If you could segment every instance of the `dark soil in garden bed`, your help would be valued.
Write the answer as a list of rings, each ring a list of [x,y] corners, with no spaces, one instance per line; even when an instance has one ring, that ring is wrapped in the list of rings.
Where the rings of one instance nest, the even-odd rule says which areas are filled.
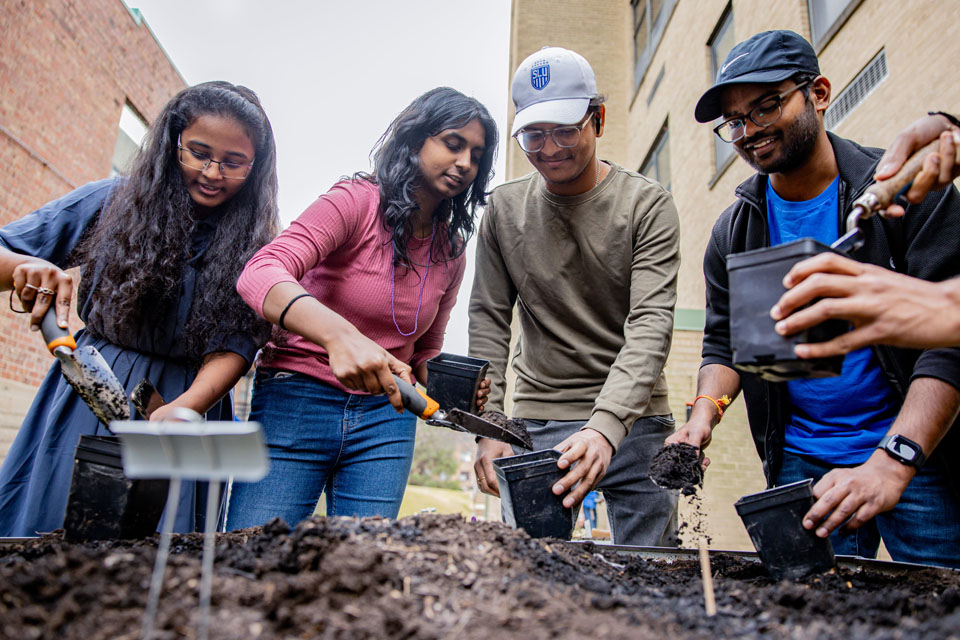
[[[699,566],[695,560],[668,563],[605,551],[601,545],[535,540],[497,523],[469,523],[457,516],[432,515],[399,520],[314,518],[291,530],[279,523],[218,536],[210,638],[464,638],[477,640],[568,638],[692,639],[697,638],[960,638],[960,573],[923,569],[898,577],[870,571],[841,570],[791,583],[770,581],[759,565],[722,553],[712,557],[718,616],[704,618]],[[7,638],[137,638],[158,539],[130,542],[70,544],[55,534],[36,541],[0,547],[0,636]],[[193,638],[196,624],[202,535],[175,536],[158,617],[156,638]]]

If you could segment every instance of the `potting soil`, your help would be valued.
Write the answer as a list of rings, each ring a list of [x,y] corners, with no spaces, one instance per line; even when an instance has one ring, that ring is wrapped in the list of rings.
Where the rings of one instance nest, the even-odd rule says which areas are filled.
[[[452,515],[421,515],[398,520],[314,517],[291,530],[281,522],[217,536],[210,638],[460,638],[486,640],[493,638],[630,638],[634,639],[779,638],[960,638],[960,573],[925,568],[900,576],[845,569],[793,582],[773,582],[759,565],[725,554],[712,557],[718,615],[706,619],[697,560],[667,562],[612,552],[592,543],[576,545],[547,539],[534,540],[499,523],[471,523]],[[11,638],[137,638],[158,540],[69,544],[57,533],[28,543],[0,545],[0,636]],[[155,639],[193,638],[196,627],[202,535],[175,535],[157,620]]]
[[[690,495],[696,492],[698,487],[702,487],[703,479],[700,452],[696,447],[685,443],[677,443],[665,446],[656,453],[651,462],[650,471],[651,479],[659,486],[669,489],[680,489],[684,495]]]

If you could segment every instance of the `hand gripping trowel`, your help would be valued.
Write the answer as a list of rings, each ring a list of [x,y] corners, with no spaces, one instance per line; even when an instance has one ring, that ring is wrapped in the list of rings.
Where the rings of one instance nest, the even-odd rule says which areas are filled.
[[[830,246],[833,250],[848,254],[860,248],[864,243],[864,233],[859,227],[859,222],[877,214],[886,217],[886,208],[892,204],[897,197],[909,190],[913,180],[922,168],[923,162],[929,154],[937,152],[939,148],[939,138],[929,143],[909,157],[895,175],[885,180],[873,183],[853,202],[851,211],[846,218],[846,233]]]
[[[63,376],[102,423],[108,427],[112,420],[130,420],[130,411],[124,388],[100,353],[92,346],[77,347],[74,339],[67,330],[60,327],[57,323],[55,310],[52,305],[41,322],[41,332],[49,350],[60,362]]]
[[[431,426],[440,426],[501,441],[528,449],[532,449],[532,441],[526,432],[518,433],[477,416],[455,408],[447,412],[440,409],[439,404],[425,393],[396,375],[394,376],[403,400],[404,407],[423,419]]]

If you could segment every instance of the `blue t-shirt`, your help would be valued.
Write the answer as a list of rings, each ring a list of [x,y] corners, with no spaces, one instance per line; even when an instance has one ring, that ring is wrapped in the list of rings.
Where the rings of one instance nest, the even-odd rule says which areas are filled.
[[[854,465],[864,462],[871,454],[895,418],[899,408],[897,397],[885,377],[873,351],[868,347],[851,352],[845,356],[841,375],[837,377],[793,380],[787,383],[792,412],[785,430],[785,451],[808,456],[829,464]],[[767,181],[766,193],[771,246],[810,236],[828,246],[839,237],[839,175],[823,193],[810,200],[797,202],[783,200]]]

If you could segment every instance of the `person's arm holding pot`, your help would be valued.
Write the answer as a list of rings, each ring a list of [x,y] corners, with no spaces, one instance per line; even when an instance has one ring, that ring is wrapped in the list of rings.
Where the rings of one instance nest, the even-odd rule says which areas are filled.
[[[571,470],[552,487],[555,495],[569,491],[562,501],[565,507],[575,507],[602,480],[619,445],[627,436],[635,421],[644,415],[662,371],[672,336],[677,276],[680,264],[678,215],[671,196],[662,188],[636,204],[637,210],[633,232],[633,260],[631,266],[629,293],[630,306],[624,325],[624,342],[612,365],[602,388],[595,401],[591,417],[581,429],[554,447],[563,453],[557,465]]]
[[[508,365],[513,308],[517,298],[517,290],[506,268],[497,238],[496,220],[497,200],[495,192],[489,199],[477,235],[475,273],[469,308],[469,355],[488,360],[489,390],[486,401],[489,410],[503,411],[506,388],[506,369]],[[510,444],[480,437],[474,466],[479,490],[490,495],[500,496],[492,460],[514,454]]]
[[[850,468],[836,468],[824,475],[813,487],[815,503],[803,518],[803,526],[825,539],[838,527],[848,530],[859,528],[877,515],[894,507],[917,472],[917,467],[894,458],[884,450],[876,449],[863,464]],[[960,390],[940,380],[926,377],[914,379],[900,413],[887,434],[903,436],[919,447],[924,457],[929,457],[954,422],[960,409]]]

